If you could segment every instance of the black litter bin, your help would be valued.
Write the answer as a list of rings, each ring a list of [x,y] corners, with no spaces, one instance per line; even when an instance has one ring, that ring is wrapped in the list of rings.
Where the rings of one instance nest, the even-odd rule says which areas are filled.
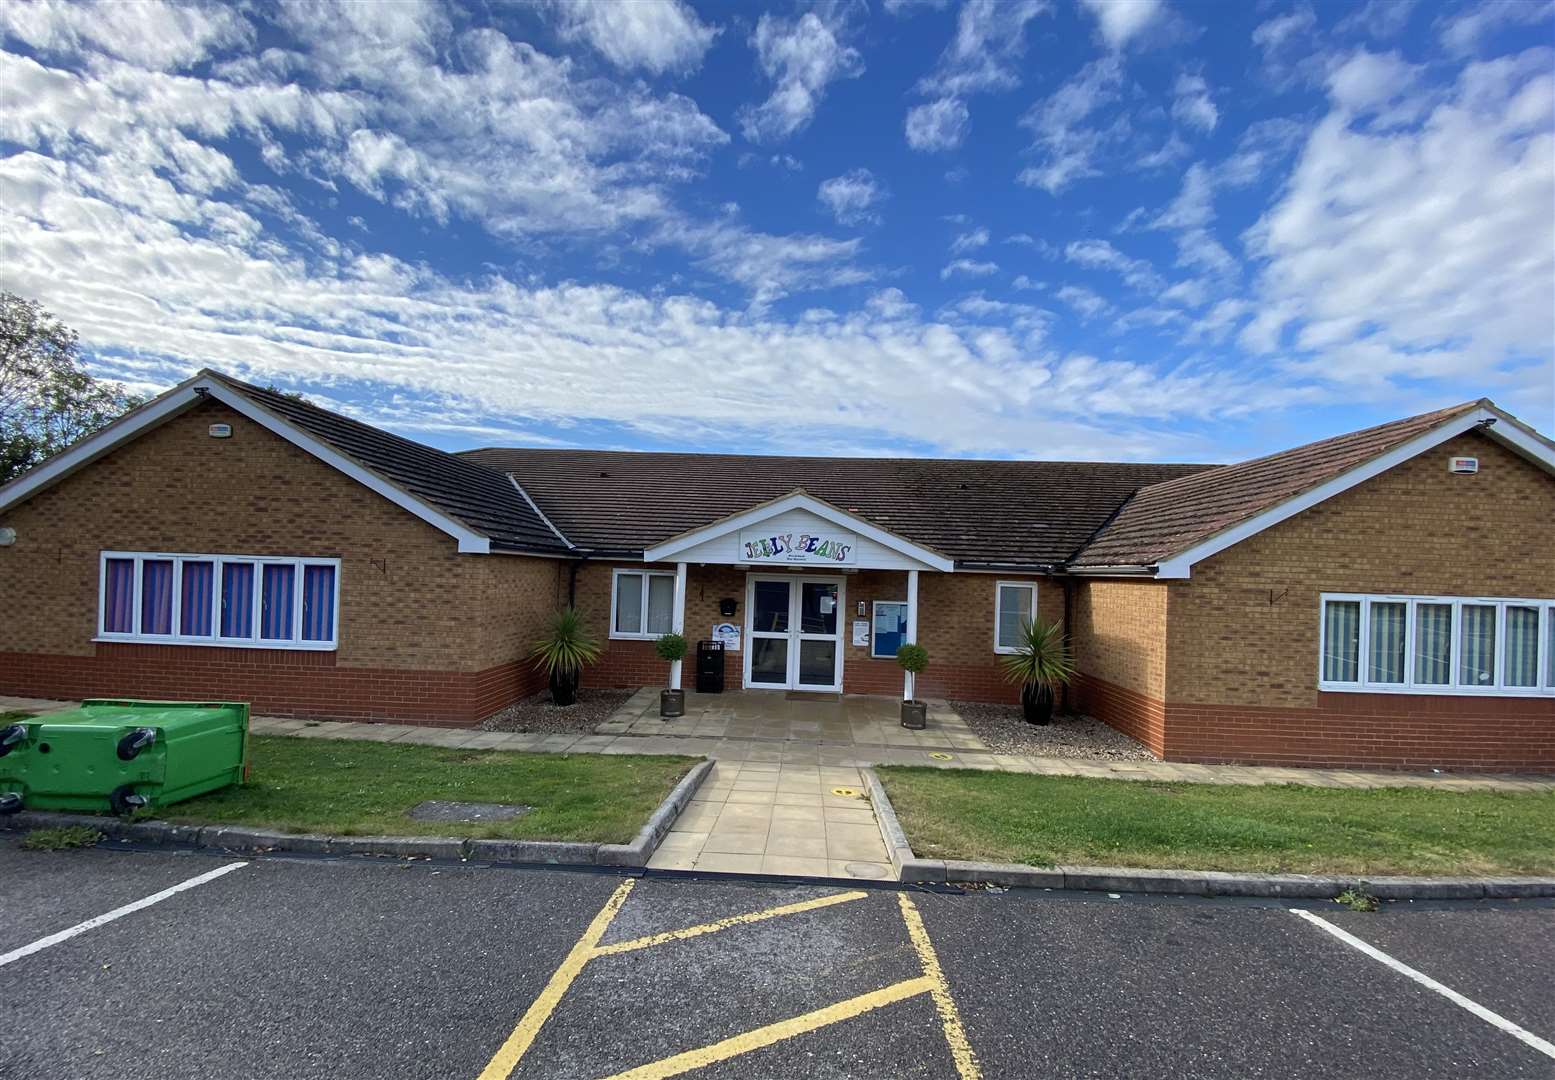
[[[721,641],[703,640],[698,642],[696,657],[696,689],[698,693],[722,693],[724,689],[724,645]]]

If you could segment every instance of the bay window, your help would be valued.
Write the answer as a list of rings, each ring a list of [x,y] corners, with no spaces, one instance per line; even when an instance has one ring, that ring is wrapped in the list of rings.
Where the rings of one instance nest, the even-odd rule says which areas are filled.
[[[671,573],[625,570],[618,569],[613,572],[610,638],[654,639],[672,632],[675,576]]]
[[[191,645],[327,650],[336,648],[340,561],[336,559],[231,555],[104,552],[101,558],[98,640]]]
[[[1323,594],[1321,601],[1319,688],[1326,690],[1444,694],[1555,695],[1555,601],[1505,598]]]

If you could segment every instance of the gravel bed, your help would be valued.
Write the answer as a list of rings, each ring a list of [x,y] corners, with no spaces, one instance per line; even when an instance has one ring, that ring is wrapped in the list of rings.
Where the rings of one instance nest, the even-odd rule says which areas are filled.
[[[553,705],[548,689],[517,702],[483,720],[480,726],[483,730],[507,732],[561,734],[577,733],[588,734],[599,724],[605,722],[635,691],[623,689],[579,689],[576,704],[564,707]]]
[[[949,701],[950,707],[960,715],[971,730],[995,753],[1116,761],[1156,759],[1142,744],[1101,722],[1084,715],[1055,716],[1048,726],[1027,725],[1018,706],[956,701]]]

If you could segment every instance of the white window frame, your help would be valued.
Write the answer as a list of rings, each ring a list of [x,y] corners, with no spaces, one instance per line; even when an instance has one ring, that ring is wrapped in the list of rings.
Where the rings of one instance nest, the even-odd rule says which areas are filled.
[[[876,635],[875,631],[878,608],[883,604],[900,607],[904,609],[908,608],[908,600],[877,600],[872,602],[870,622],[870,658],[875,659],[883,659],[896,660],[896,653],[881,653],[876,651]],[[907,617],[905,610],[903,618]]]
[[[1495,597],[1363,594],[1323,592],[1319,595],[1317,651],[1319,691],[1330,692],[1371,693],[1446,696],[1513,697],[1555,697],[1555,681],[1550,670],[1550,656],[1555,644],[1551,619],[1555,617],[1555,599]],[[1372,603],[1405,603],[1406,611],[1405,681],[1401,683],[1369,683],[1370,607]],[[1323,677],[1323,639],[1326,605],[1331,601],[1360,603],[1357,678],[1351,682],[1330,681]],[[1450,684],[1416,683],[1416,609],[1421,604],[1452,607]],[[1496,651],[1493,684],[1465,685],[1461,683],[1461,613],[1464,605],[1496,607]],[[1506,686],[1506,611],[1508,607],[1532,607],[1539,612],[1536,686]]]
[[[1016,580],[998,580],[995,584],[995,601],[993,627],[993,650],[996,654],[1011,655],[1019,652],[1018,647],[1002,646],[999,641],[999,631],[1002,620],[1002,594],[1005,587],[1015,587],[1027,589],[1030,594],[1031,621],[1036,622],[1038,618],[1038,587],[1036,582]]]
[[[619,586],[619,578],[626,575],[641,576],[641,603],[642,625],[647,622],[649,597],[649,582],[651,577],[661,577],[669,579],[673,587],[676,576],[674,572],[629,568],[613,568],[611,580],[609,638],[617,640],[657,640],[661,635],[642,632],[617,632],[617,601]]]
[[[100,553],[97,631],[93,641],[212,647],[275,649],[297,651],[333,651],[338,649],[341,606],[342,561],[338,558],[197,553],[104,551]],[[175,631],[181,628],[183,567],[185,562],[208,562],[213,564],[211,636],[142,633],[141,627],[143,614],[141,608],[143,563],[149,560],[173,562],[172,625]],[[261,638],[264,565],[283,565],[293,567],[293,637],[288,639]],[[242,637],[220,637],[224,563],[245,563],[254,565],[250,636]],[[333,589],[331,637],[326,642],[301,639],[304,569],[310,566],[327,566],[333,568]],[[109,560],[133,560],[132,616],[135,630],[129,634],[106,631],[106,567]]]

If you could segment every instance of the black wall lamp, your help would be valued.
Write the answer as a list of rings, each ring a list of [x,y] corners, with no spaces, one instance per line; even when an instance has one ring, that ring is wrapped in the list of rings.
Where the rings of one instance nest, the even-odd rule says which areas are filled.
[[[731,617],[736,613],[737,607],[737,603],[735,599],[726,597],[719,600],[719,612],[722,617]]]

